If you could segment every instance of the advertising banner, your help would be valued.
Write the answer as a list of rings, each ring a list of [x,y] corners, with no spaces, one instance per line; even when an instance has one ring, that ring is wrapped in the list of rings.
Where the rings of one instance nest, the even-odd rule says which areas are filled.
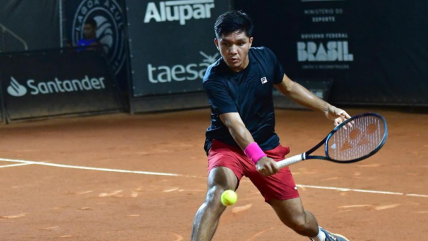
[[[140,97],[157,95],[193,92],[202,90],[202,79],[208,66],[217,60],[220,56],[214,44],[215,36],[213,26],[217,17],[231,8],[231,0],[182,0],[158,1],[154,0],[144,1],[138,1],[126,0],[127,16],[129,23],[129,34],[131,54],[133,97]]]
[[[258,46],[263,45],[269,47],[276,53],[282,64],[287,75],[292,78],[329,79],[334,79],[329,100],[337,104],[402,105],[428,105],[428,83],[425,78],[428,74],[428,59],[424,56],[428,55],[428,48],[425,44],[428,37],[428,32],[422,30],[428,28],[428,21],[425,10],[428,6],[428,2],[412,0],[402,4],[402,2],[335,0],[315,0],[279,1],[235,0],[236,8],[245,10],[253,19],[255,24],[254,45]]]
[[[106,112],[123,110],[124,106],[115,85],[115,80],[104,54],[100,51],[83,51],[79,52],[67,51],[51,51],[47,52],[36,52],[21,54],[0,54],[0,73],[4,106],[9,120],[15,120],[74,114],[82,114],[96,112]]]
[[[0,10],[0,52],[11,52],[43,49],[60,47],[60,34],[59,1],[45,0],[30,1],[26,0],[2,0]]]

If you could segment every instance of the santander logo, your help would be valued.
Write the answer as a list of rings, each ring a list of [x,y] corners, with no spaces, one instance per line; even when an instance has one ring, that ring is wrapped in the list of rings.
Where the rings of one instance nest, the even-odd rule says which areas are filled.
[[[8,93],[11,95],[16,97],[20,97],[26,94],[27,92],[27,88],[21,85],[11,76],[11,80],[10,84],[7,89]]]

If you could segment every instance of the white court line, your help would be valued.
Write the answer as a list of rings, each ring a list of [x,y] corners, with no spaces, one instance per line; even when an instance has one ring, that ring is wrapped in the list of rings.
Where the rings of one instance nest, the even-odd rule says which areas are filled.
[[[41,162],[30,161],[22,160],[8,159],[0,158],[0,161],[11,162],[15,162],[22,163],[28,165],[33,164],[38,165],[58,167],[74,169],[90,170],[99,171],[111,172],[122,173],[127,173],[148,175],[167,176],[183,177],[200,178],[205,178],[203,177],[193,176],[189,175],[185,175],[169,173],[152,172],[140,171],[135,171],[118,169],[100,168],[81,166],[66,165],[60,164]],[[379,191],[375,190],[353,189],[349,188],[329,187],[324,186],[304,185],[297,184],[296,186],[306,188],[320,189],[327,190],[334,190],[346,192],[357,192],[379,194],[396,195],[400,196],[421,197],[428,198],[428,195],[420,194],[408,194],[397,192]]]
[[[100,168],[81,166],[66,165],[60,164],[51,163],[43,162],[39,162],[22,160],[8,159],[0,158],[0,161],[13,162],[24,163],[27,165],[33,164],[38,165],[51,166],[56,167],[60,167],[74,169],[92,170],[97,171],[113,172],[122,173],[128,173],[139,174],[150,175],[167,176],[188,177],[198,178],[195,176],[184,175],[178,174],[166,173],[154,172],[138,171],[124,170],[118,169]]]
[[[17,164],[5,165],[1,165],[0,168],[4,168],[11,167],[20,166],[31,165],[33,164],[27,163],[19,163],[21,164]]]

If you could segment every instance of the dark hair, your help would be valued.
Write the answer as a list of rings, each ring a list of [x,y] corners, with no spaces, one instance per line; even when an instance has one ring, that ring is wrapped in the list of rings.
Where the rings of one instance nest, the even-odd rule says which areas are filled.
[[[218,17],[215,23],[214,28],[217,37],[222,36],[220,35],[231,33],[236,31],[239,30],[243,32],[249,37],[251,37],[253,32],[253,24],[249,16],[245,13],[240,10],[238,11],[230,11],[223,14]]]
[[[92,18],[88,19],[85,21],[85,24],[89,24],[90,25],[94,28],[97,28],[97,22]]]

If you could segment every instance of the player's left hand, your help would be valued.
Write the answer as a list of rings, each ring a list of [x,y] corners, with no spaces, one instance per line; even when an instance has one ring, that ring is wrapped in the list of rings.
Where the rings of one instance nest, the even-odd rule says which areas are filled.
[[[336,126],[340,124],[344,121],[351,118],[351,116],[345,111],[330,104],[325,114],[327,118],[334,121],[334,125]],[[347,126],[352,127],[352,123],[348,123]]]

